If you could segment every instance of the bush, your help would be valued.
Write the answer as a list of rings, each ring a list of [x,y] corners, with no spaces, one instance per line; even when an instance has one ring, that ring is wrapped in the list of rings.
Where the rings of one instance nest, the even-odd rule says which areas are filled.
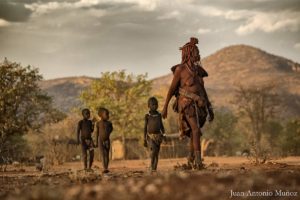
[[[47,161],[47,163],[56,165],[61,164],[68,161],[72,161],[76,156],[81,154],[80,147],[76,145],[76,132],[77,124],[80,118],[77,114],[76,116],[70,116],[65,119],[64,120],[54,124],[50,124],[43,127],[39,133],[32,131],[25,136],[26,140],[29,144],[31,155],[36,156],[44,156]]]

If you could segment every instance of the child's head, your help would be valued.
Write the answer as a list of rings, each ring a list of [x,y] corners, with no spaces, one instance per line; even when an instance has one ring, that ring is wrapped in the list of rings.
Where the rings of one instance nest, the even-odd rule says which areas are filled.
[[[98,116],[103,120],[109,120],[109,113],[108,109],[101,107],[98,109]]]
[[[150,97],[148,100],[148,108],[152,111],[156,111],[158,107],[158,100],[154,97]]]
[[[82,110],[82,115],[84,119],[89,119],[90,117],[90,110],[86,108]]]

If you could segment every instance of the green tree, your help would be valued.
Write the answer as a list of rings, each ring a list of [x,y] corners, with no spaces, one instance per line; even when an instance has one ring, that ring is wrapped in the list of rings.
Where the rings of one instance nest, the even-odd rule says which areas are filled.
[[[138,75],[126,74],[124,70],[117,72],[109,72],[103,73],[99,79],[94,80],[89,88],[82,92],[81,99],[85,105],[96,113],[99,106],[105,107],[111,111],[111,118],[114,128],[114,134],[121,136],[124,143],[127,136],[142,136],[143,131],[144,117],[147,110],[147,99],[149,98],[151,89],[151,81],[146,80],[147,75]]]
[[[6,59],[0,63],[0,154],[2,162],[8,159],[15,159],[24,155],[20,154],[24,151],[24,142],[21,135],[25,134],[29,129],[37,130],[45,123],[55,122],[65,116],[58,111],[52,108],[51,103],[51,98],[42,92],[38,85],[42,78],[37,69],[30,67],[32,66],[22,67],[19,63],[11,62]]]
[[[283,154],[283,155],[298,156],[300,155],[300,120],[298,119],[292,119],[285,123],[284,129],[280,142]]]

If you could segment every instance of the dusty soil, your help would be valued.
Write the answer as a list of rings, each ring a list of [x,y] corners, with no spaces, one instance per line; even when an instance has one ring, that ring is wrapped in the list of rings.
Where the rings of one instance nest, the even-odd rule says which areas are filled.
[[[61,166],[52,167],[48,172],[37,172],[34,167],[22,166],[9,166],[7,172],[0,172],[0,199],[54,199],[56,200],[65,199],[155,199],[242,199],[246,198],[253,199],[300,199],[300,157],[290,157],[278,160],[273,160],[261,165],[253,165],[245,157],[207,157],[204,161],[207,168],[201,171],[187,170],[183,170],[180,166],[187,161],[184,159],[165,159],[159,161],[159,169],[157,173],[151,174],[147,168],[149,160],[119,161],[112,161],[110,168],[111,172],[106,175],[101,174],[101,163],[96,162],[92,172],[85,172],[81,170],[81,163],[67,163]]]

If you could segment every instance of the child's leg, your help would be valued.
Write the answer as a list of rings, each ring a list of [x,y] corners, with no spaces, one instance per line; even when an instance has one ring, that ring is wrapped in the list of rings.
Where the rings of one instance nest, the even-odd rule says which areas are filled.
[[[105,165],[104,162],[105,164],[105,160],[104,151],[105,151],[104,148],[103,141],[99,141],[99,145],[100,155],[102,163],[103,169],[105,169]]]
[[[155,144],[156,148],[155,155],[154,170],[158,169],[157,168],[159,156],[160,146],[160,144]]]
[[[150,165],[151,169],[151,170],[155,170],[155,158],[156,160],[155,153],[155,143],[151,138],[149,144],[150,142],[150,148],[151,152],[150,156],[151,162],[151,167]]]
[[[84,142],[81,144],[82,150],[82,158],[84,165],[84,169],[87,169],[87,148]]]
[[[93,163],[94,157],[94,149],[90,149],[89,152],[89,162],[88,169],[91,169]]]
[[[109,162],[109,157],[110,145],[110,141],[109,140],[105,142],[104,153],[105,163],[104,161],[105,166],[105,170],[109,169],[108,168]]]
[[[158,161],[158,156],[160,148],[160,145],[155,142],[156,141],[151,140],[150,143],[151,141],[151,170],[156,170]]]

